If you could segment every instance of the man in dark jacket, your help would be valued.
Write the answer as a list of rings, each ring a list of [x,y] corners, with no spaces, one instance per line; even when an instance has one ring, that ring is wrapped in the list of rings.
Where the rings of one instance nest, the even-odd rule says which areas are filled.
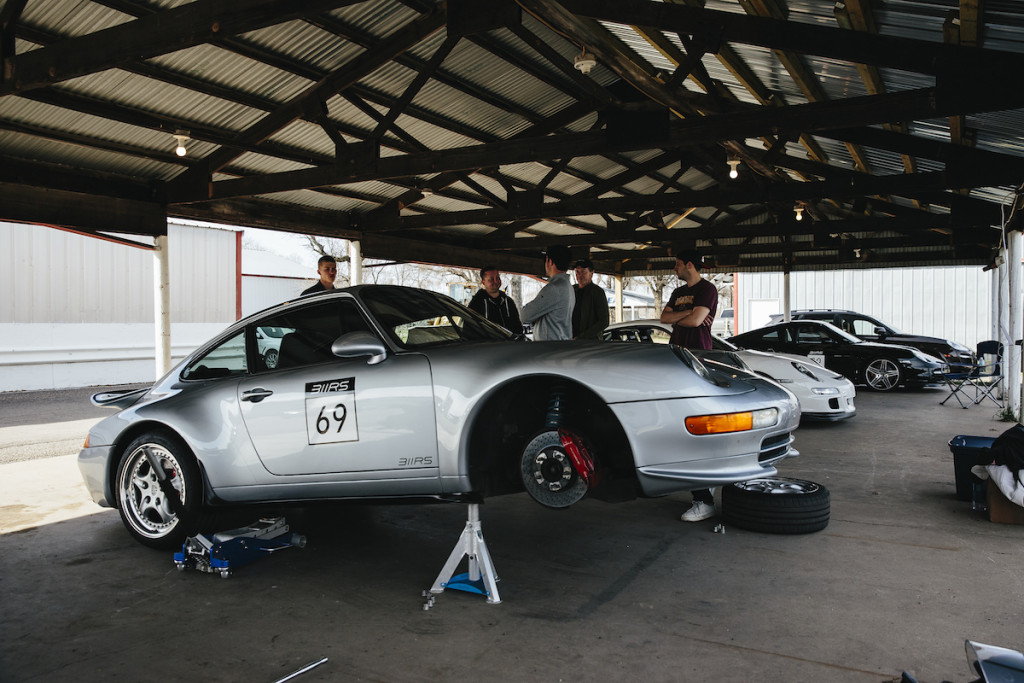
[[[523,334],[523,329],[518,310],[514,301],[500,289],[502,283],[499,272],[496,267],[488,265],[481,269],[480,273],[482,288],[475,293],[469,304],[469,308],[508,330],[514,334]]]
[[[573,311],[573,338],[578,340],[589,339],[598,340],[602,338],[602,333],[609,323],[609,310],[605,290],[593,282],[594,268],[591,259],[581,259],[576,262],[574,271],[576,282],[575,294],[576,302]]]
[[[318,261],[318,272],[319,280],[312,286],[302,291],[302,295],[313,294],[334,289],[334,285],[337,274],[337,263],[335,258],[328,255],[323,255]]]

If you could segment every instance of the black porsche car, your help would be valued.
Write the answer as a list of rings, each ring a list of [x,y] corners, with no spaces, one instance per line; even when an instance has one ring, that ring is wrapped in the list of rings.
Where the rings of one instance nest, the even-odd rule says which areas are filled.
[[[974,366],[975,360],[973,351],[962,344],[946,339],[902,332],[871,316],[853,311],[836,309],[806,309],[792,311],[790,315],[791,320],[818,320],[827,322],[865,341],[914,347],[929,355],[945,361],[950,367],[950,372],[966,372]],[[782,322],[782,314],[772,315],[771,324]]]
[[[922,386],[941,383],[943,374],[949,371],[949,366],[943,361],[913,347],[890,344],[866,342],[825,322],[809,320],[799,320],[767,326],[731,337],[729,341],[743,348],[782,353],[792,353],[806,356],[825,367],[845,376],[856,384],[863,384],[874,391],[888,391],[900,386]]]

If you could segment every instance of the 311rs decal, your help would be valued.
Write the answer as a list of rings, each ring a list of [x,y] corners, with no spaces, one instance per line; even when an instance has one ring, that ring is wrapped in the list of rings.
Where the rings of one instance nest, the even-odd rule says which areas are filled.
[[[348,378],[335,379],[312,382],[305,385],[306,398],[305,403],[308,443],[312,445],[342,442],[359,441],[356,416],[355,377]]]

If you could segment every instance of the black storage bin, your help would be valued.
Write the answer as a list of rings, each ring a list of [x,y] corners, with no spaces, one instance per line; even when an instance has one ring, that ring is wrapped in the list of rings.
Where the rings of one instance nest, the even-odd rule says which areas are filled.
[[[988,437],[965,435],[956,435],[948,443],[953,456],[957,499],[970,502],[974,500],[973,489],[975,485],[983,486],[983,482],[971,473],[971,467],[979,463],[979,459],[983,456],[987,456],[987,451],[995,441],[995,437]]]

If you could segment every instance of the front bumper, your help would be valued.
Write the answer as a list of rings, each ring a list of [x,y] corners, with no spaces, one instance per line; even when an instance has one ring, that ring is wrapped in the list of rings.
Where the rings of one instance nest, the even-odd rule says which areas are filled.
[[[659,496],[682,491],[716,487],[761,477],[771,477],[779,474],[773,464],[787,457],[795,457],[801,454],[795,449],[787,447],[785,454],[775,458],[769,462],[759,462],[756,454],[674,463],[663,465],[637,468],[637,474],[642,489],[647,496]]]

